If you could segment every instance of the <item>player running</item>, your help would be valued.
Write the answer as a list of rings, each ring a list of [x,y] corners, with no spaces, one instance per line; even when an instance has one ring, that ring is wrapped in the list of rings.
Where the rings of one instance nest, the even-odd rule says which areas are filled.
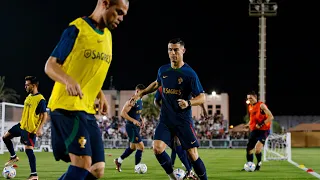
[[[25,79],[25,88],[28,94],[29,94],[26,98],[24,102],[24,106],[22,115],[21,120],[18,124],[14,125],[3,137],[3,141],[5,144],[11,156],[9,161],[4,166],[9,166],[18,161],[19,159],[15,152],[11,139],[14,137],[20,137],[21,143],[25,145],[25,151],[29,160],[30,170],[31,168],[31,173],[28,179],[31,180],[38,180],[38,175],[36,169],[36,158],[33,149],[36,142],[36,137],[42,136],[42,129],[47,120],[46,103],[45,98],[38,91],[39,82],[36,77],[32,76],[26,76]]]
[[[194,169],[201,180],[207,180],[206,168],[197,151],[199,144],[192,125],[193,122],[191,110],[191,106],[197,106],[204,103],[205,99],[205,95],[202,86],[196,73],[190,66],[183,61],[183,55],[185,51],[185,44],[181,39],[177,38],[168,42],[168,52],[171,63],[160,67],[158,71],[157,80],[149,85],[146,89],[137,94],[136,99],[140,99],[144,95],[151,93],[157,90],[159,86],[162,86],[163,92],[161,110],[159,123],[155,130],[153,150],[157,160],[171,179],[176,179],[173,173],[173,169],[170,157],[165,151],[167,145],[171,147],[174,136],[178,137],[183,148],[187,150],[189,156]],[[191,98],[191,93],[195,96],[192,100]]]
[[[66,173],[61,176],[60,179],[67,180],[91,180],[103,177],[105,166],[104,146],[102,140],[101,133],[95,118],[96,111],[94,105],[96,99],[99,99],[99,110],[102,115],[107,115],[107,101],[101,89],[105,80],[109,68],[112,60],[112,39],[111,30],[116,28],[122,21],[128,10],[129,4],[129,0],[97,0],[96,8],[90,16],[79,18],[70,23],[69,27],[64,32],[60,41],[47,61],[45,68],[46,73],[55,83],[51,95],[48,106],[51,110],[51,134],[53,151],[56,161],[61,160],[71,163]]]
[[[192,170],[192,164],[188,157],[187,156],[187,151],[183,149],[179,140],[177,136],[176,135],[173,139],[172,144],[173,142],[171,154],[172,167],[174,167],[175,160],[176,158],[176,154],[178,154],[178,156],[183,165],[186,169],[186,173],[185,178],[192,179],[197,179],[194,175],[193,171]],[[155,106],[161,109],[162,90],[162,89],[161,85],[157,90],[155,96],[154,102]],[[204,113],[205,117],[207,117],[207,113],[203,103],[200,106],[202,109]],[[194,127],[194,121],[193,123],[193,129]]]
[[[248,162],[253,162],[254,156],[253,158],[254,149],[255,151],[255,155],[257,159],[257,163],[256,166],[255,171],[259,171],[261,167],[262,163],[261,161],[262,157],[262,152],[264,144],[270,132],[271,122],[274,118],[271,112],[263,102],[257,100],[257,96],[255,92],[251,92],[247,94],[247,99],[249,103],[248,105],[248,109],[250,118],[249,125],[250,132],[249,141],[247,145],[246,152],[247,163]]]
[[[143,109],[142,99],[138,99],[136,102],[132,97],[131,99],[127,101],[123,108],[121,112],[121,117],[125,118],[126,120],[126,132],[127,132],[130,143],[129,147],[125,150],[121,156],[114,160],[116,167],[119,172],[121,172],[121,163],[122,165],[124,159],[131,155],[135,150],[137,150],[135,154],[135,169],[140,164],[142,157],[142,153],[144,149],[144,144],[142,141],[140,134],[140,128],[144,128],[144,123],[142,117],[141,118],[142,107]],[[136,94],[142,90],[145,89],[145,85],[140,84],[138,85],[137,85],[135,89],[136,89],[135,94]]]

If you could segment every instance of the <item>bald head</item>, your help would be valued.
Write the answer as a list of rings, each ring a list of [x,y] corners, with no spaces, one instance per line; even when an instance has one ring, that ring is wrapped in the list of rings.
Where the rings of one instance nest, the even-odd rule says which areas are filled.
[[[105,1],[109,1],[110,5],[112,5],[116,4],[120,1],[123,1],[121,0],[98,0],[98,4],[100,4]],[[129,0],[123,0],[127,3],[129,3]]]
[[[122,22],[125,15],[126,15],[129,8],[129,0],[99,0],[96,2],[98,2],[95,10],[93,13],[90,17],[91,18],[98,23],[99,28],[102,29],[106,27],[109,29],[114,29]]]

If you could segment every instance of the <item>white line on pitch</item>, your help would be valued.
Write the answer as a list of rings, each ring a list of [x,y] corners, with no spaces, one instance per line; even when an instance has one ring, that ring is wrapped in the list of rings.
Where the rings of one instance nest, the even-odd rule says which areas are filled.
[[[287,161],[292,164],[300,169],[301,169],[310,174],[319,179],[320,179],[320,174],[317,173],[312,170],[312,172],[308,172],[308,170],[309,168],[304,167],[300,167],[297,163],[291,160]]]

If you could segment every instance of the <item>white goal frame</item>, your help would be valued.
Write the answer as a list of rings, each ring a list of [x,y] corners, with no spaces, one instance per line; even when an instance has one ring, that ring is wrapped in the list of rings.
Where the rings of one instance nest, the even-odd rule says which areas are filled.
[[[273,134],[269,135],[265,142],[263,155],[263,159],[264,161],[275,160],[283,160],[292,161],[291,142],[291,133],[288,133],[284,134]],[[273,145],[272,143],[270,148],[269,146],[269,142],[273,140],[276,140]],[[268,157],[269,154],[271,154],[275,157]],[[280,155],[279,149],[282,151]],[[284,150],[281,149],[284,148]]]
[[[20,104],[9,103],[5,102],[1,102],[0,105],[1,124],[1,128],[0,150],[0,154],[4,154],[4,152],[8,152],[8,151],[5,147],[5,145],[2,139],[2,138],[6,132],[7,132],[9,127],[6,128],[6,123],[8,123],[8,119],[6,122],[6,109],[7,107],[22,108],[22,110],[24,106]],[[41,152],[43,151],[48,152],[52,152],[51,141],[52,140],[48,140],[46,144],[41,144],[44,142],[42,141],[38,141],[39,139],[37,136],[37,145],[34,150],[34,152]],[[19,151],[25,151],[25,145],[24,145],[20,143],[20,139],[19,137],[13,139],[14,143],[14,148],[16,152]],[[10,123],[12,124],[20,122],[18,121],[14,121]],[[22,114],[19,114],[19,120]]]
[[[292,160],[291,135],[291,133],[287,133],[285,134],[280,135],[276,134],[271,134],[267,139],[264,148],[263,159],[264,161],[275,160],[285,160],[289,162],[289,163],[306,172],[310,174],[319,179],[320,179],[320,174],[317,173],[304,166],[302,166]],[[286,142],[282,144],[285,144],[285,149],[283,152],[281,149],[282,148],[284,147],[283,145],[278,146],[276,146],[280,144],[271,145],[271,149],[268,145],[270,140],[274,140],[275,139],[279,139],[278,142]],[[267,154],[267,153],[271,154],[276,158],[271,157],[270,159]],[[277,140],[275,140],[275,143],[277,143]],[[278,150],[276,149],[279,148],[280,150]]]

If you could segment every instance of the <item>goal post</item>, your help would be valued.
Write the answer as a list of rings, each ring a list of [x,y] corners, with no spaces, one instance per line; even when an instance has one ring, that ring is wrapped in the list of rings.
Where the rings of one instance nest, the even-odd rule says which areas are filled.
[[[9,103],[5,102],[1,102],[0,105],[0,114],[1,120],[0,133],[1,137],[0,142],[0,154],[4,154],[3,153],[8,151],[2,139],[2,138],[7,131],[13,126],[20,122],[24,106],[20,104]],[[50,127],[48,122],[44,127],[43,132],[43,136],[41,137],[37,137],[36,139],[36,143],[34,148],[34,152],[36,152],[47,151],[52,152],[51,142],[50,137]],[[24,145],[20,143],[20,137],[16,137],[12,139],[12,141],[15,151],[24,151],[25,149]]]
[[[8,151],[2,139],[2,138],[4,135],[9,129],[20,121],[23,109],[23,105],[17,104],[12,103],[2,102],[0,107],[2,108],[0,109],[1,115],[1,139],[0,154],[4,154],[3,153]],[[20,142],[20,138],[13,138],[12,141],[15,148]]]
[[[266,140],[264,148],[263,159],[264,161],[277,160],[281,160],[292,161],[291,150],[291,133],[287,133],[283,134],[270,134]]]

